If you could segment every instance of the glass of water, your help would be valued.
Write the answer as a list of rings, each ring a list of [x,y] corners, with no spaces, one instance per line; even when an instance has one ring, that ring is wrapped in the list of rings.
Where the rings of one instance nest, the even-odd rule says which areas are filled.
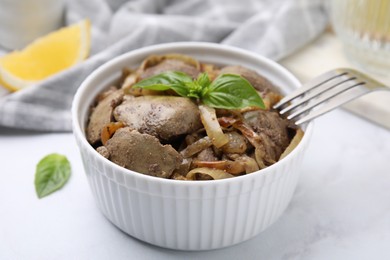
[[[350,60],[364,69],[379,73],[388,73],[390,68],[390,0],[331,0],[330,8],[330,12],[332,24],[335,31],[344,44],[345,51]]]

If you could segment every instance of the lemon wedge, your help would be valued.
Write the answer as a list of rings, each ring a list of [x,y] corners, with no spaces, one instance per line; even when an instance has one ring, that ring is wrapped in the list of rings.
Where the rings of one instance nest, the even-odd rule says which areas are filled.
[[[82,61],[88,56],[90,49],[90,24],[89,20],[84,20],[74,24],[63,28],[37,39],[21,51],[14,51],[4,56],[0,57],[0,84],[12,91],[20,90],[40,81],[54,74],[70,67]]]

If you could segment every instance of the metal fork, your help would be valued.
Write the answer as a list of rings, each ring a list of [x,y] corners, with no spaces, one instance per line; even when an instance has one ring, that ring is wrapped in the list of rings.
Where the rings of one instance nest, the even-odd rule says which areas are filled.
[[[361,96],[374,91],[383,90],[390,90],[390,89],[383,84],[358,71],[351,69],[340,68],[329,71],[315,78],[279,101],[273,108],[278,109],[281,115],[287,115],[287,119],[294,121],[296,125],[299,125],[309,121],[346,103]]]

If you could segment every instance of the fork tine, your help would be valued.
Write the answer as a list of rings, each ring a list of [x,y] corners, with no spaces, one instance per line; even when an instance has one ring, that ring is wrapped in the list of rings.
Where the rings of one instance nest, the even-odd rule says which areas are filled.
[[[304,106],[295,112],[288,116],[287,115],[287,119],[293,119],[307,111],[313,108],[339,94],[351,88],[364,84],[364,82],[358,82],[354,80],[350,80],[340,85],[339,86],[338,88],[334,88],[325,93],[318,98],[313,100],[314,101],[308,104],[309,105]]]
[[[348,73],[341,70],[336,69],[327,72],[315,78],[308,83],[297,89],[293,92],[279,101],[279,102],[272,107],[275,109],[277,109],[294,99],[302,95],[307,91],[311,89],[315,88],[335,78]]]
[[[316,110],[311,112],[306,116],[296,121],[295,124],[298,125],[302,124],[311,120],[323,114],[340,106],[369,92],[370,92],[370,89],[363,87],[355,87],[357,88],[352,88],[347,90],[340,94],[336,97],[329,101],[327,104],[320,108]]]
[[[300,99],[281,110],[279,113],[283,115],[284,114],[290,111],[312,99],[317,96],[318,96],[326,91],[335,87],[341,84],[350,80],[354,79],[356,78],[352,75],[345,74],[334,78],[315,88],[314,90],[307,93]]]

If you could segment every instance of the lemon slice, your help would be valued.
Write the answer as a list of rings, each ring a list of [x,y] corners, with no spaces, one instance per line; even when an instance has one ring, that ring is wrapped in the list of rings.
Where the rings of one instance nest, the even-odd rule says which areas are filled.
[[[84,20],[77,23],[53,32],[34,41],[23,50],[19,51],[15,51],[4,56],[0,57],[0,84],[13,91],[25,88],[46,78],[58,72],[68,68],[82,61],[88,56],[90,48],[90,24],[89,20]]]

